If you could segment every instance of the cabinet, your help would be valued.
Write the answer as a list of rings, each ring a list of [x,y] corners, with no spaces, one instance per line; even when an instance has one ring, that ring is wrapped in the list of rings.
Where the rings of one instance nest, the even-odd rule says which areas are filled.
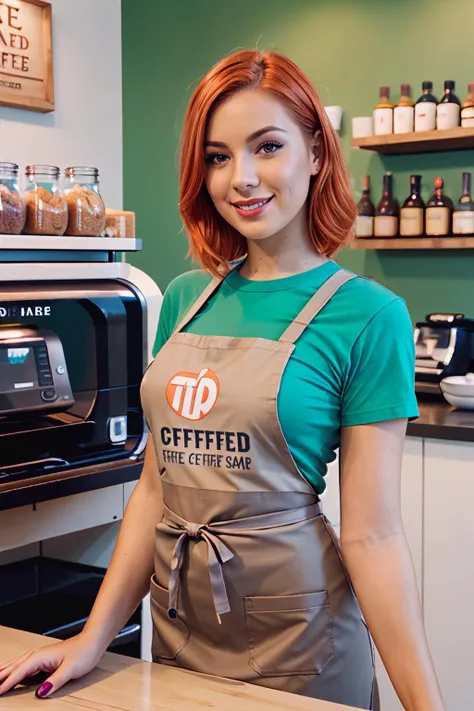
[[[473,601],[474,565],[474,445],[470,443],[425,440],[424,557],[424,604],[425,626],[432,655],[448,711],[464,711],[472,706],[472,681],[474,665],[474,614]]]
[[[124,485],[120,484],[103,489],[87,492],[53,500],[0,512],[0,551],[5,551],[24,546],[28,544],[87,529],[121,520],[123,515],[124,499]]]

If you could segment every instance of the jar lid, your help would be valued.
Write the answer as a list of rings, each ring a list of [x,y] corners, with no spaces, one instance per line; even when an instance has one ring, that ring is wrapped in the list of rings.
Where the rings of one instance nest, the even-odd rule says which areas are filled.
[[[97,180],[98,178],[99,172],[97,168],[88,166],[73,166],[65,168],[65,172],[66,176],[71,177],[91,177]]]
[[[16,164],[12,162],[0,162],[0,173],[6,173],[16,175],[18,174],[19,166]]]
[[[39,165],[30,165],[26,166],[25,171],[25,175],[29,176],[41,174],[49,177],[58,178],[60,171],[59,167],[55,166],[37,164]]]

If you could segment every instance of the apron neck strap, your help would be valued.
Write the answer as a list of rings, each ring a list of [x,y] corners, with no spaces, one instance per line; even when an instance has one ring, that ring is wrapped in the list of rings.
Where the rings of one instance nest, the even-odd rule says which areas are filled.
[[[227,275],[214,277],[198,298],[192,305],[182,320],[178,324],[174,330],[173,335],[180,332],[192,319],[219,287]],[[238,267],[241,262],[239,261],[238,263],[231,266],[229,273]]]
[[[294,344],[299,338],[307,327],[343,284],[353,279],[356,275],[341,269],[331,276],[318,290],[303,308],[279,339],[279,342]]]

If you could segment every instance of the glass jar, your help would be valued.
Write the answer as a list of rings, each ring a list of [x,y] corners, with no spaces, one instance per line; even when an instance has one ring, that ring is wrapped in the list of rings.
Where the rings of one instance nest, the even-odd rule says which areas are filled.
[[[6,234],[17,235],[21,233],[25,223],[26,215],[25,204],[19,188],[18,177],[18,165],[8,162],[0,162],[0,234]]]
[[[66,199],[68,208],[68,222],[66,234],[72,236],[100,236],[105,228],[105,206],[99,192],[98,169],[90,167],[68,167],[66,171],[66,184],[64,188],[64,195]]]
[[[60,190],[59,183],[60,171],[58,167],[45,165],[33,165],[26,167],[25,173],[28,180],[24,193],[26,208],[26,222],[24,230],[25,234],[36,235],[46,235],[59,236],[63,235],[66,229],[68,220],[68,211],[66,201]]]

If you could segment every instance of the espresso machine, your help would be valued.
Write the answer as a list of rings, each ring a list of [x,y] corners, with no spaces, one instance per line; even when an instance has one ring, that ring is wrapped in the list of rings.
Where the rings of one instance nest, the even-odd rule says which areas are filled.
[[[440,381],[447,377],[461,375],[474,371],[474,319],[467,318],[463,313],[432,313],[427,315],[425,321],[417,323],[414,330],[415,352],[415,388],[418,399],[443,399],[439,385]]]

